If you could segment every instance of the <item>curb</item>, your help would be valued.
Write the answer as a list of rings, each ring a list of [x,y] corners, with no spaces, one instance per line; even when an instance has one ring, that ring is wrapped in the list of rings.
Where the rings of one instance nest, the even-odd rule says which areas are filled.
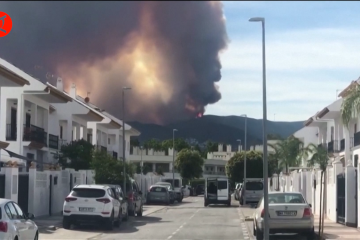
[[[242,217],[243,217],[245,224],[246,227],[248,231],[249,235],[249,239],[254,239],[254,237],[252,235],[253,229],[250,229],[247,223],[245,222],[250,221],[254,220],[252,219],[254,218],[245,217],[245,216],[242,210],[241,211],[241,207],[238,209],[240,209],[239,212],[240,212]],[[248,220],[249,219],[251,220]]]

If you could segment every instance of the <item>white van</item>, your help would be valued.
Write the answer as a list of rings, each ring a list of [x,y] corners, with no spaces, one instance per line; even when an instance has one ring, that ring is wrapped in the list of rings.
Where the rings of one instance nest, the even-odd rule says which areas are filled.
[[[231,202],[230,185],[228,178],[206,178],[205,181],[204,203],[205,208],[207,205],[211,204],[226,204],[230,207],[231,206]]]
[[[248,178],[250,179],[246,179],[246,181],[243,186],[241,190],[239,203],[241,204],[239,205],[245,205],[248,203],[258,203],[263,196],[263,191],[264,187],[262,178]]]

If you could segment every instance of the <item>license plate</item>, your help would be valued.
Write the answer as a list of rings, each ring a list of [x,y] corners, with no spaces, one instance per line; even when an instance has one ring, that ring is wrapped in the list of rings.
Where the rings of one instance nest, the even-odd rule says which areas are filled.
[[[80,210],[78,211],[85,212],[93,212],[94,210],[94,208],[87,208],[83,207],[78,209]]]
[[[296,216],[297,214],[297,212],[295,211],[279,211],[277,212],[278,216]]]

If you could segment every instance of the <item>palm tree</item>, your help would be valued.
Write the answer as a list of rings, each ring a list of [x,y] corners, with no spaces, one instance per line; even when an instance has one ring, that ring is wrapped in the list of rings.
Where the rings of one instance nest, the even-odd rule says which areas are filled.
[[[320,212],[319,227],[319,231],[320,239],[323,234],[324,218],[325,199],[324,195],[325,189],[325,183],[323,189],[323,182],[325,178],[326,180],[326,170],[328,165],[328,161],[329,159],[327,149],[326,149],[321,145],[318,146],[313,144],[309,144],[309,148],[310,152],[312,155],[310,159],[308,161],[308,166],[312,167],[317,166],[319,167],[321,171],[320,188]]]
[[[352,118],[360,113],[360,85],[356,84],[356,86],[349,90],[349,91],[345,97],[344,97],[341,108],[341,113],[342,121],[345,126],[348,126]]]
[[[299,139],[293,136],[291,136],[287,138],[287,139],[279,141],[275,144],[267,144],[274,149],[276,155],[277,155],[279,161],[279,165],[283,170],[285,167],[285,171],[288,175],[289,171],[289,167],[295,166],[299,166],[303,157],[307,157],[309,150],[307,147],[304,147],[304,143]]]

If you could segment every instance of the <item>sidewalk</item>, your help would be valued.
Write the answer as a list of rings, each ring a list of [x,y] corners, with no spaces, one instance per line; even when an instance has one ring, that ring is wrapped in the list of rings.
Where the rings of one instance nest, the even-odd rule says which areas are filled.
[[[333,222],[328,219],[324,219],[324,239],[329,240],[333,239],[350,240],[359,240],[360,238],[360,231],[356,228],[349,227]],[[314,218],[315,232],[317,233],[318,232],[319,222],[319,216],[315,215]]]
[[[34,221],[38,227],[40,231],[46,229],[55,231],[53,230],[55,230],[60,227],[62,227],[62,215],[58,214],[57,215],[51,216],[46,216],[35,218]]]

